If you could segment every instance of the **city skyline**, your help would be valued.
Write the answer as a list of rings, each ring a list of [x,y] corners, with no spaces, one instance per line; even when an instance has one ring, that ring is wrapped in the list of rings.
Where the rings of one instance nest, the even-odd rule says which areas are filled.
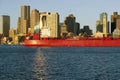
[[[13,28],[17,28],[17,22],[18,18],[20,15],[20,6],[25,5],[30,5],[31,9],[31,10],[36,9],[37,9],[41,12],[58,12],[60,16],[60,22],[64,22],[66,16],[70,15],[68,14],[72,14],[76,17],[76,21],[80,23],[81,28],[85,25],[89,25],[92,30],[95,30],[96,28],[96,22],[99,18],[99,16],[102,12],[106,12],[108,15],[108,21],[110,21],[110,16],[111,16],[113,12],[118,12],[118,15],[120,10],[119,7],[119,2],[117,1],[107,1],[109,0],[103,1],[98,1],[94,0],[90,1],[85,0],[77,1],[70,1],[72,2],[62,0],[60,1],[56,0],[48,1],[34,1],[24,0],[26,1],[22,0],[18,1],[14,0],[11,1],[12,4],[10,4],[8,0],[1,0],[0,3],[0,15],[9,15],[11,19],[11,22],[10,27]]]

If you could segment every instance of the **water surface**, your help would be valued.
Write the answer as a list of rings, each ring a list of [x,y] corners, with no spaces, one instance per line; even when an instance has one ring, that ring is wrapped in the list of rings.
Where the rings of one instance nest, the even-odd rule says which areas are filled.
[[[120,78],[120,47],[25,47],[21,45],[0,45],[0,80],[43,80],[41,79],[48,80],[119,80]]]

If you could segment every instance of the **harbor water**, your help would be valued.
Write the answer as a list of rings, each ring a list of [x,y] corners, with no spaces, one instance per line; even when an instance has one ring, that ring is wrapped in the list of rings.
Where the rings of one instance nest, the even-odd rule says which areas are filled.
[[[120,47],[25,47],[22,45],[0,45],[0,80],[120,80]]]

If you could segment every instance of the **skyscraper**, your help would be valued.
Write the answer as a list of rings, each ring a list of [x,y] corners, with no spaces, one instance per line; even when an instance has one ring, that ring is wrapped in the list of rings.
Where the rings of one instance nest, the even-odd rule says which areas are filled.
[[[50,14],[47,16],[47,24],[50,28],[50,35],[53,37],[58,37],[60,35],[59,28],[59,14],[55,12]]]
[[[34,31],[34,26],[39,25],[40,17],[39,18],[40,15],[38,10],[36,8],[34,11],[33,9],[30,15],[30,26],[32,34]]]
[[[67,18],[66,16],[65,23],[67,26],[67,31],[70,32],[75,33],[75,29],[74,31],[75,27],[76,22],[75,24],[75,18],[73,14],[70,14]]]
[[[22,32],[21,29],[22,31],[21,23],[21,19],[22,18],[18,17],[17,28],[17,33],[21,33]]]
[[[65,23],[61,23],[60,26],[60,36],[64,37],[68,34],[67,29],[67,25]]]
[[[25,34],[27,34],[28,30],[28,29],[30,26],[30,6],[21,6],[21,15],[18,20],[18,33]]]
[[[0,17],[0,34],[2,34],[6,37],[10,36],[9,35],[10,23],[10,16],[6,15],[4,15]]]
[[[119,29],[120,29],[120,17],[116,19],[116,28]]]
[[[107,12],[106,14],[105,12],[101,14],[102,18],[103,26],[103,32],[105,35],[106,37],[108,33],[108,27],[107,16]]]
[[[77,35],[79,34],[80,26],[80,24],[76,22],[75,25],[74,30],[74,34]]]
[[[111,14],[111,32],[112,34],[114,30],[115,30],[118,26],[119,28],[118,23],[117,19],[120,19],[120,15],[118,15],[118,12],[114,12],[112,16]]]
[[[98,31],[102,32],[104,35],[104,37],[108,37],[107,36],[109,32],[109,28],[107,18],[107,13],[106,12],[102,12],[104,13],[100,14],[100,20],[96,22],[96,26],[97,30]]]
[[[29,6],[23,5],[25,6],[21,6],[21,18],[25,20],[29,20],[30,18],[30,6]]]
[[[101,20],[97,20],[99,21],[96,21],[96,32],[103,32],[103,25]]]
[[[40,25],[41,33],[41,37],[55,37],[53,38],[59,37],[60,34],[59,29],[59,14],[55,12],[56,13],[52,13],[45,12],[41,13],[40,14]]]
[[[47,12],[43,12],[41,13],[40,14],[40,37],[51,37],[50,34],[50,28],[47,24],[47,15],[51,14]]]

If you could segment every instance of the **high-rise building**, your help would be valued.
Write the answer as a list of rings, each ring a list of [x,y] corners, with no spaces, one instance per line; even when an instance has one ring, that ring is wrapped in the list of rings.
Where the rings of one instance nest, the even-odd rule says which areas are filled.
[[[30,18],[30,6],[29,6],[23,5],[25,6],[21,6],[21,18],[25,20],[29,20]]]
[[[39,12],[36,8],[35,10],[32,10],[30,16],[30,23],[31,33],[35,32],[34,31],[34,27],[39,24],[40,19],[39,15],[40,16]]]
[[[50,37],[50,28],[47,24],[47,15],[51,14],[47,12],[43,12],[41,13],[40,14],[40,37]]]
[[[28,30],[28,29],[30,26],[30,6],[21,6],[21,15],[18,20],[18,33],[25,34],[27,34]]]
[[[65,23],[67,26],[67,31],[70,32],[74,33],[75,35],[75,29],[74,31],[75,27],[76,21],[75,23],[76,20],[73,14],[70,14],[67,18],[66,16]]]
[[[21,33],[22,28],[21,25],[21,18],[19,16],[17,26],[17,33]]]
[[[63,22],[60,26],[60,36],[65,37],[68,33],[67,29],[67,25],[64,23]]]
[[[105,12],[101,14],[102,20],[101,20],[103,24],[103,32],[105,36],[106,37],[109,31],[108,28],[109,30],[108,26],[107,17],[107,12],[106,14]]]
[[[50,36],[54,37],[58,37],[59,35],[59,14],[55,12],[56,13],[52,13],[47,16],[47,24],[50,28]]]
[[[118,27],[120,26],[116,25],[117,23],[118,25],[117,20],[118,19],[120,18],[120,15],[118,15],[118,12],[114,12],[112,16],[111,14],[111,32],[112,34],[114,30]]]
[[[119,29],[120,29],[120,18],[117,18],[116,21],[116,28]]]
[[[80,25],[77,21],[75,24],[74,30],[74,34],[77,35],[79,34],[80,26]]]
[[[91,31],[88,25],[87,25],[82,28],[84,29],[80,29],[80,32],[81,36],[88,37],[90,37],[92,34],[92,29]]]
[[[10,16],[6,15],[4,15],[0,17],[0,34],[2,34],[6,37],[10,36],[9,35],[10,23]]]
[[[55,37],[53,38],[59,37],[60,34],[59,29],[59,14],[55,12],[56,13],[52,13],[45,12],[41,13],[40,14],[40,25],[41,33],[41,37]]]
[[[103,32],[103,25],[101,20],[97,20],[99,21],[96,21],[96,32]]]
[[[100,20],[96,22],[96,28],[97,30],[96,31],[102,32],[104,35],[104,37],[108,37],[107,36],[109,32],[109,28],[107,18],[107,13],[106,12],[102,12],[104,13],[100,14]]]

